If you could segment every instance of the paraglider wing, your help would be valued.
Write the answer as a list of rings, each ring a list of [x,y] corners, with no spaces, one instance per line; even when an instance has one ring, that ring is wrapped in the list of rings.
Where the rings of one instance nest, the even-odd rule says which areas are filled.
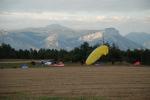
[[[104,45],[100,45],[102,46],[97,47],[88,57],[86,61],[86,64],[89,65],[90,65],[97,61],[101,56],[106,55],[107,55],[109,50],[108,51],[108,46]]]

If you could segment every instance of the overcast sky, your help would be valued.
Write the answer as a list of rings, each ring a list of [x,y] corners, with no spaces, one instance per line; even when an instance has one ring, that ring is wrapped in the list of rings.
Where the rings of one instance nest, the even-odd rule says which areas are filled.
[[[126,34],[130,32],[145,32],[150,33],[150,0],[0,0],[0,29],[18,29],[30,27],[43,27],[47,25],[55,23],[71,27],[71,28],[82,29],[101,29],[109,27],[113,27],[119,30],[122,35]]]

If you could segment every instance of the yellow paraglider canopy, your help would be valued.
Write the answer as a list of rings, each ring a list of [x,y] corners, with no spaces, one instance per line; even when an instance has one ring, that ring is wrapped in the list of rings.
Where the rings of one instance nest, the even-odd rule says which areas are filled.
[[[97,47],[88,57],[86,61],[86,64],[89,65],[90,65],[97,61],[101,56],[106,55],[107,55],[109,51],[108,46],[104,45],[100,45],[102,46]]]

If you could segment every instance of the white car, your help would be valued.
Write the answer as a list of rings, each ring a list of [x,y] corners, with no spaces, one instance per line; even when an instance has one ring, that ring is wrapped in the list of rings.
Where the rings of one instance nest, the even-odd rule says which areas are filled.
[[[53,63],[49,61],[44,63],[46,65],[51,65]]]

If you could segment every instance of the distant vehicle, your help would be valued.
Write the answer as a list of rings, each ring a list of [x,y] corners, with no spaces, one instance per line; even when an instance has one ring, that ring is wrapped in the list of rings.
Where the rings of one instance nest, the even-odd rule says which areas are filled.
[[[51,65],[53,63],[49,61],[44,63],[46,65]]]
[[[41,60],[40,63],[45,65],[57,67],[63,67],[64,65],[65,64],[61,61],[56,61],[52,59],[50,60]]]
[[[55,60],[41,60],[40,63],[46,65],[52,65],[54,61]]]
[[[20,67],[23,69],[27,69],[28,67],[28,65],[26,64],[22,64]]]

